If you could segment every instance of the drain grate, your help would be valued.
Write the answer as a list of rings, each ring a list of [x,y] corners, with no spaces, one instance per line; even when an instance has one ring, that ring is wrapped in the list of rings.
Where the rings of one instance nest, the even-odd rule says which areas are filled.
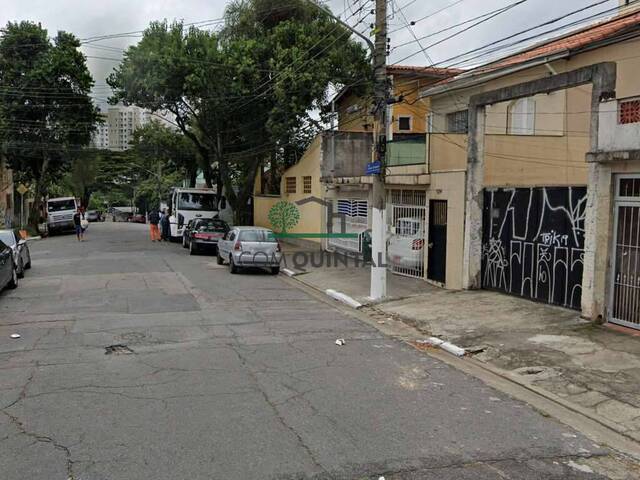
[[[108,355],[115,354],[113,355],[132,354],[135,352],[126,345],[122,344],[115,344],[117,345],[113,345],[105,347],[105,354]]]

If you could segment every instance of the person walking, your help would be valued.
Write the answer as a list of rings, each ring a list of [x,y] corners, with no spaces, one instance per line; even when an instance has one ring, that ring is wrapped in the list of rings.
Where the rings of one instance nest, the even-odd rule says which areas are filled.
[[[75,228],[77,239],[79,241],[84,241],[84,230],[83,226],[84,214],[81,208],[82,207],[78,207],[76,212],[73,217],[73,220]]]
[[[148,218],[150,226],[150,234],[152,242],[160,241],[160,233],[158,227],[160,221],[160,217],[159,213],[157,209],[154,209],[149,213]]]
[[[170,233],[170,211],[163,210],[163,214],[160,221],[161,233],[161,239],[165,241],[170,241],[171,234]]]

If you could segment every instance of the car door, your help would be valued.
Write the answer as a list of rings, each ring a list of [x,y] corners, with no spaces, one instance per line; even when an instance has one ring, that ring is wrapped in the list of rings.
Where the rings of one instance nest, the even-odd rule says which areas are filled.
[[[12,252],[10,248],[0,241],[0,290],[9,282],[11,278],[13,265]]]

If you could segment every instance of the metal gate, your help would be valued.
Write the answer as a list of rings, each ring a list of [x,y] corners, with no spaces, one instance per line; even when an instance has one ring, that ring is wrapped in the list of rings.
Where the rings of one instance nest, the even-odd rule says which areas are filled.
[[[584,226],[586,207],[586,187],[538,187],[486,190],[484,195],[482,265],[482,288],[494,289],[544,302],[579,309],[581,300],[584,247]]]
[[[614,266],[612,272],[612,285],[610,301],[609,319],[612,322],[640,330],[640,265],[639,261],[640,253],[640,176],[621,176],[616,178],[616,188],[614,220]]]
[[[329,221],[332,222],[331,231],[338,233],[354,233],[359,236],[356,238],[329,238],[328,243],[329,247],[351,252],[362,253],[362,233],[367,229],[368,223],[368,201],[357,199],[338,199],[333,203],[334,214]],[[344,232],[340,231],[343,229],[344,224]]]
[[[388,267],[394,273],[416,278],[424,278],[424,271],[426,216],[426,192],[422,190],[405,190],[395,189],[389,191],[389,210],[387,214],[390,234],[388,241]]]

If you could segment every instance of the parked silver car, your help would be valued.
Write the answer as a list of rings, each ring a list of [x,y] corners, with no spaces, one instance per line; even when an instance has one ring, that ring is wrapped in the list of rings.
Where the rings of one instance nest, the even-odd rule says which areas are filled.
[[[14,262],[16,266],[18,278],[23,278],[26,270],[31,268],[31,257],[27,241],[19,237],[14,230],[0,230],[0,240],[5,244],[11,248],[13,254]]]
[[[282,256],[280,245],[273,231],[265,228],[250,226],[252,227],[233,227],[218,244],[217,264],[221,265],[225,262],[229,263],[230,273],[238,273],[240,267],[262,267],[269,268],[272,274],[278,274],[280,270],[280,263]]]

